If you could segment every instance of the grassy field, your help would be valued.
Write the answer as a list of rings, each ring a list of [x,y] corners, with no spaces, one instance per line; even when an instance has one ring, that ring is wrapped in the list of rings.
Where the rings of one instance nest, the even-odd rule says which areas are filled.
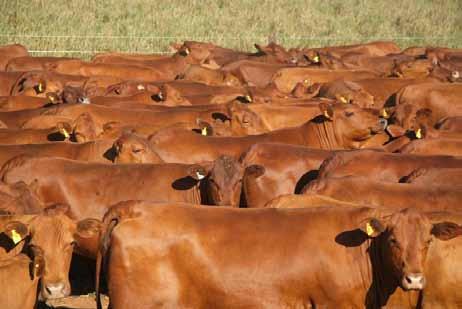
[[[66,53],[60,52],[50,54],[88,57],[94,51],[168,52],[170,42],[188,40],[210,41],[223,46],[247,50],[253,50],[253,43],[267,43],[269,37],[288,47],[332,45],[386,39],[393,39],[402,47],[417,45],[433,45],[455,47],[462,47],[462,0],[456,0],[285,0],[104,0],[0,0],[0,44],[20,43],[35,51],[71,51]]]

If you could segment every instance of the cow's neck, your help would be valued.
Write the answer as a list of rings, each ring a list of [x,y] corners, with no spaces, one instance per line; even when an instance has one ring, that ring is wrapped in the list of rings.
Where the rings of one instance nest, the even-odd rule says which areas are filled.
[[[344,148],[342,139],[338,137],[335,133],[334,127],[332,121],[321,121],[314,119],[303,126],[302,133],[306,146],[310,147],[314,147],[322,149],[335,149]]]

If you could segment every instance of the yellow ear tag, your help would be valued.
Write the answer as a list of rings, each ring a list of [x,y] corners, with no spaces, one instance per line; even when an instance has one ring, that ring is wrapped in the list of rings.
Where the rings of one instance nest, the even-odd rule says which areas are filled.
[[[331,119],[331,117],[326,110],[325,112],[324,110],[323,114],[326,118]]]
[[[22,239],[21,235],[19,233],[18,234],[14,228],[12,231],[11,229],[11,237],[14,243],[15,244],[19,243]]]
[[[419,129],[415,131],[415,134],[416,138],[421,139],[422,137],[422,132],[420,131],[422,131],[419,127]]]
[[[345,97],[341,96],[340,99],[341,102],[346,104],[347,103],[348,103],[347,99]]]
[[[190,52],[189,48],[186,48],[185,50],[185,54],[188,55],[190,54]]]
[[[313,58],[313,62],[315,63],[319,63],[320,60],[319,55],[317,55]]]
[[[246,101],[248,102],[252,102],[252,97],[250,95],[246,95],[245,98]]]
[[[389,115],[386,110],[387,109],[382,109],[381,112],[381,116],[384,118],[388,118],[389,116]]]
[[[60,131],[60,133],[64,135],[65,138],[69,138],[70,136],[70,135],[65,128],[62,128]]]
[[[207,127],[205,127],[201,129],[201,135],[206,136],[207,136]]]
[[[366,232],[368,236],[372,236],[374,234],[374,230],[370,223],[368,222],[366,225]]]

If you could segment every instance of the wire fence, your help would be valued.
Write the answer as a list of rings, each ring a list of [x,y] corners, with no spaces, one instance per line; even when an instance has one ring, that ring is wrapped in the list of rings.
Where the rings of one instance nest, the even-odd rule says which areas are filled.
[[[26,45],[32,55],[43,56],[49,55],[54,56],[68,56],[84,58],[89,58],[94,54],[113,51],[132,53],[170,54],[174,51],[168,46],[174,42],[182,42],[186,40],[205,42],[212,42],[219,45],[225,42],[233,48],[249,51],[253,49],[255,43],[268,43],[270,38],[263,36],[243,36],[239,37],[223,36],[191,37],[169,36],[136,36],[72,35],[4,34],[0,34],[0,44],[19,43]],[[436,42],[440,45],[447,45],[454,37],[409,36],[393,37],[364,37],[300,36],[283,36],[275,38],[277,42],[285,46],[311,47],[332,45],[349,44],[353,42],[388,41],[393,41],[401,45],[410,45],[410,42],[417,45],[423,45]]]
[[[170,43],[188,40],[206,42],[243,51],[255,51],[254,43],[263,44],[274,41],[286,47],[314,47],[351,44],[381,40],[394,41],[402,47],[417,45],[460,47],[462,43],[461,12],[460,0],[440,0],[425,4],[420,0],[409,0],[398,5],[387,0],[309,0],[285,1],[263,0],[259,1],[237,0],[175,0],[163,1],[139,0],[0,0],[0,45],[18,43],[25,45],[33,55],[67,56],[89,58],[94,54],[109,51],[137,53],[171,54]]]

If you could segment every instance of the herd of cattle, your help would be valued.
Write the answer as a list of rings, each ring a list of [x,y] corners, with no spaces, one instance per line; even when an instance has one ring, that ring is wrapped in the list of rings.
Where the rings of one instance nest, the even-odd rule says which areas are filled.
[[[176,51],[172,56],[108,53],[95,55],[91,61],[60,57],[32,57],[23,45],[0,46],[0,284],[0,308],[22,309],[33,308],[41,301],[66,297],[75,289],[68,280],[72,257],[84,256],[94,262],[96,305],[102,292],[109,295],[111,308],[462,308],[462,236],[462,135],[462,49],[413,47],[402,50],[392,42],[288,50],[276,44],[256,45],[257,53],[241,52],[206,43],[188,41],[172,45]]]

